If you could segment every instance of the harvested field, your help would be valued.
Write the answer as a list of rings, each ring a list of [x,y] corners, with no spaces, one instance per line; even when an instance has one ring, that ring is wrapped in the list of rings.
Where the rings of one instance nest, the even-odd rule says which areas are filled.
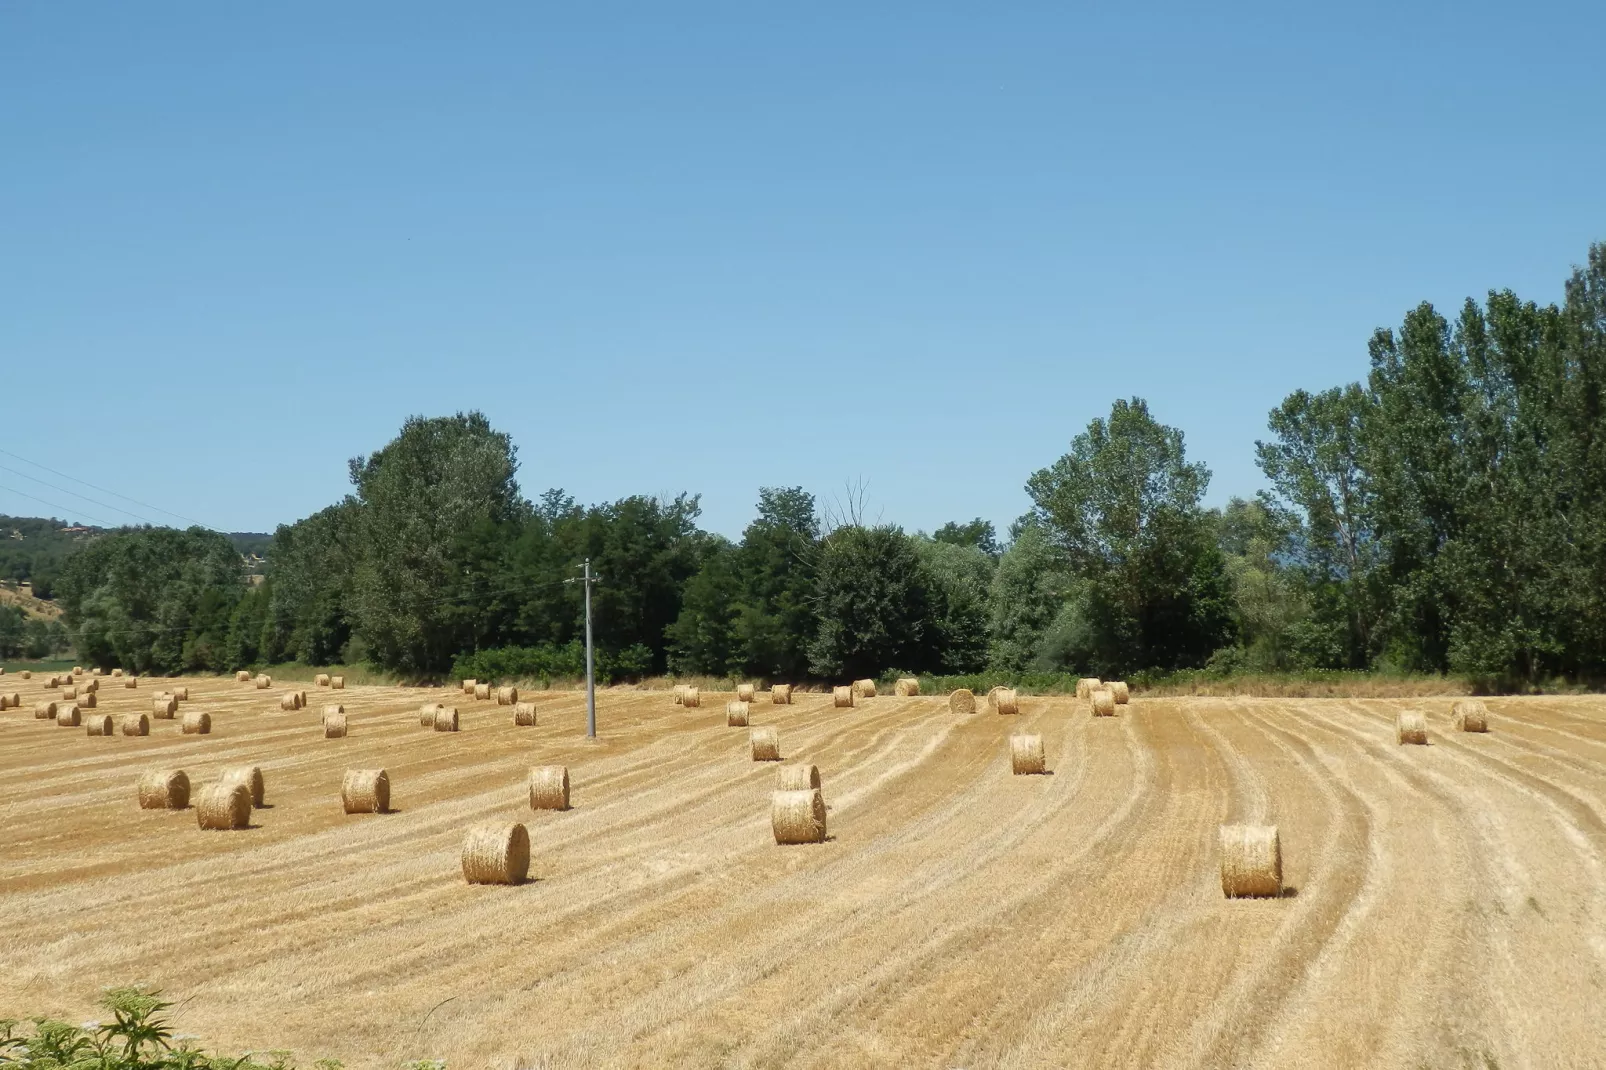
[[[585,743],[583,693],[541,693],[536,727],[472,706],[457,736],[418,731],[419,706],[447,692],[352,686],[341,695],[353,732],[337,746],[324,741],[309,716],[230,680],[200,679],[186,707],[212,713],[212,734],[183,736],[176,721],[153,721],[149,737],[90,738],[33,718],[43,681],[22,683],[23,708],[0,713],[0,1011],[89,1019],[102,986],[140,980],[177,1001],[174,1028],[231,1051],[285,1046],[366,1069],[437,1056],[455,1067],[711,1066],[865,1067],[1583,1066],[1595,1063],[1606,1021],[1606,700],[1589,697],[1488,699],[1488,734],[1454,731],[1449,697],[1408,700],[1427,715],[1428,746],[1397,745],[1395,699],[1134,698],[1116,717],[1092,718],[1085,698],[1027,698],[1014,718],[953,714],[947,696],[889,697],[836,709],[829,694],[795,693],[793,706],[753,706],[753,721],[779,729],[788,761],[819,766],[830,808],[827,843],[777,847],[770,823],[776,767],[751,761],[748,735],[658,692],[602,691],[597,744]],[[194,811],[139,810],[135,783],[145,769],[184,769],[198,796],[226,767],[261,766],[270,803],[234,834],[200,832]],[[1221,823],[1278,825],[1285,897],[1226,900],[1216,847]],[[471,826],[519,822],[529,827],[530,881],[518,886],[465,884],[460,851]],[[393,814],[346,816],[340,790],[347,768],[387,769]],[[530,766],[567,765],[573,810],[530,809]],[[1051,776],[1012,776],[1008,737],[1041,734]],[[146,692],[103,692],[106,714],[148,711]],[[182,910],[175,887],[250,909]]]

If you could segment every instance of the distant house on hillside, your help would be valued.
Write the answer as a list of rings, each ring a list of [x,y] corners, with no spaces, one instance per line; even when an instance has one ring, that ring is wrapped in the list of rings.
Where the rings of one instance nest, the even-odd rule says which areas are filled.
[[[91,533],[92,529],[86,526],[71,526],[58,529],[61,533],[74,535]]]

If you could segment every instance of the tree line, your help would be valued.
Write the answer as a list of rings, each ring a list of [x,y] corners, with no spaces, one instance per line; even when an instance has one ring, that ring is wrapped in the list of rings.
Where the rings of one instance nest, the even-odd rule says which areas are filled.
[[[603,579],[594,592],[595,633],[605,678],[668,672],[793,679],[877,676],[890,671],[941,674],[1077,671],[1111,676],[1190,668],[1263,672],[1332,669],[1450,672],[1507,684],[1602,676],[1606,628],[1606,246],[1595,246],[1567,283],[1562,304],[1540,305],[1500,290],[1447,318],[1426,303],[1371,338],[1367,380],[1315,393],[1296,391],[1272,412],[1255,457],[1270,487],[1256,498],[1206,509],[1210,470],[1187,455],[1182,431],[1159,422],[1142,399],[1119,400],[1072,439],[1067,453],[1026,478],[1032,506],[1002,537],[985,521],[954,521],[929,534],[827,514],[804,487],[763,488],[752,521],[735,541],[699,528],[699,498],[635,496],[584,507],[559,489],[525,498],[514,443],[477,413],[408,420],[393,442],[349,464],[352,491],[342,501],[275,533],[264,583],[247,585],[228,537],[203,530],[134,529],[103,536],[66,560],[56,586],[82,657],[147,672],[216,671],[294,659],[311,664],[365,662],[411,677],[577,675],[584,618],[576,566],[587,557]]]

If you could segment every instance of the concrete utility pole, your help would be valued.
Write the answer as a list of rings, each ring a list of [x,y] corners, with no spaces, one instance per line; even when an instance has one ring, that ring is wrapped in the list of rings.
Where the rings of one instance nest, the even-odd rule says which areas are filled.
[[[583,563],[584,600],[585,604],[585,641],[587,704],[587,738],[594,740],[596,736],[596,720],[594,674],[594,662],[591,607],[591,584],[602,577],[591,574],[589,557]]]

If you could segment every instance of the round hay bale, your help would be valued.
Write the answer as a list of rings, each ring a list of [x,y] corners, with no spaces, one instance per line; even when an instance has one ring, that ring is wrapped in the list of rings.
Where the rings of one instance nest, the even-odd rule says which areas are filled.
[[[825,806],[821,792],[817,789],[777,791],[772,794],[772,829],[777,845],[819,843],[825,840],[827,831]]]
[[[895,695],[899,697],[914,697],[920,695],[921,689],[919,679],[910,677],[905,677],[897,680],[895,684]]]
[[[85,669],[81,666],[75,666],[72,670],[72,675],[76,677],[80,677],[84,675]]]
[[[461,686],[462,693],[469,696],[473,695],[477,684],[477,680],[471,679],[463,679]]]
[[[565,811],[570,808],[570,781],[567,767],[562,765],[531,767],[528,779],[529,806],[534,810],[554,810]]]
[[[491,688],[489,684],[483,683],[475,684],[474,695],[476,701],[490,700],[491,696]]]
[[[197,804],[197,814],[199,827],[204,830],[236,830],[248,828],[253,801],[250,789],[246,785],[224,781],[210,786],[202,791]]]
[[[79,727],[81,722],[81,714],[80,707],[75,703],[68,703],[57,707],[56,722],[59,727]]]
[[[324,709],[322,720],[324,738],[344,738],[347,734],[347,717],[342,706],[331,706]]]
[[[110,675],[115,678],[119,678],[124,676],[124,670],[121,668],[113,668]]]
[[[1223,894],[1228,898],[1251,897],[1279,897],[1283,894],[1282,865],[1278,828],[1274,825],[1221,825],[1219,832],[1220,871]]]
[[[99,680],[91,679],[83,684],[82,688],[83,694],[92,694],[98,692],[99,688]]]
[[[20,708],[21,702],[21,697],[19,692],[13,692],[5,696],[0,696],[0,708]]]
[[[1076,686],[1076,698],[1083,700],[1090,700],[1092,692],[1102,687],[1102,682],[1097,678],[1080,678]]]
[[[436,714],[446,708],[442,703],[428,703],[420,707],[420,727],[432,728]]]
[[[674,704],[679,705],[683,704],[684,693],[687,689],[687,685],[682,684],[678,684],[673,687],[672,693]]]
[[[138,685],[138,678],[130,676],[123,679],[123,687],[126,689],[137,689]]]
[[[1011,688],[999,687],[989,692],[989,707],[999,714],[1004,715],[1015,715],[1019,713],[1019,700],[1017,691]]]
[[[93,678],[102,675],[102,670],[99,666],[91,668],[90,674]],[[3,673],[3,669],[0,669],[0,673]]]
[[[265,782],[259,766],[243,766],[229,769],[223,773],[220,784],[239,785],[247,789],[251,805],[257,808],[263,807],[265,798]]]
[[[235,675],[236,682],[252,682],[252,675],[246,670],[238,670]]]
[[[211,728],[211,718],[208,712],[192,710],[186,712],[181,722],[181,734],[188,735],[201,735],[210,734]]]
[[[534,727],[537,723],[537,716],[535,704],[528,702],[520,702],[515,704],[513,708],[514,718],[514,725],[522,727]]]
[[[820,790],[822,786],[821,776],[816,765],[799,763],[780,766],[777,771],[777,791],[797,791]]]
[[[315,686],[320,687],[327,687],[330,683],[330,676],[326,673],[319,673],[315,675]]]
[[[34,711],[34,715],[36,719],[51,719],[56,718],[58,707],[56,702],[47,700],[35,704]]]
[[[877,697],[877,686],[875,681],[870,679],[862,679],[853,682],[851,686],[856,696],[866,698]]]
[[[255,678],[254,684],[257,689],[269,689],[272,685],[272,680],[270,676],[263,674]]]
[[[177,686],[171,689],[170,694],[181,702],[189,700],[188,686]]]
[[[344,772],[341,792],[344,812],[348,814],[389,812],[390,786],[387,772],[383,769],[349,769]]]
[[[88,716],[85,720],[87,734],[91,736],[111,736],[115,733],[113,716],[107,714],[96,713]]]
[[[747,682],[737,685],[736,694],[738,700],[750,704],[755,701],[756,693],[756,686]]]
[[[129,713],[122,718],[121,731],[124,736],[148,736],[150,729],[150,718],[145,713]]]
[[[75,700],[78,695],[78,688],[69,686],[61,689],[60,698],[67,701]]]
[[[152,707],[153,716],[160,719],[170,719],[175,716],[177,709],[177,700],[170,695],[161,694],[153,698]]]
[[[299,704],[294,692],[283,694],[280,699],[280,708],[284,711],[294,711],[299,709]]]
[[[1487,708],[1482,701],[1475,699],[1464,699],[1456,702],[1452,708],[1452,717],[1454,728],[1460,731],[1478,733],[1487,732]],[[14,697],[12,705],[16,704]]]
[[[496,694],[496,700],[498,705],[510,706],[517,704],[518,700],[518,691],[516,687],[510,686],[498,688]]]
[[[1112,694],[1116,703],[1119,705],[1130,704],[1130,689],[1125,681],[1113,681],[1104,685]]]
[[[98,703],[98,696],[94,693],[90,693],[82,696],[77,702],[82,708],[87,710],[96,708]]]
[[[1114,695],[1111,691],[1102,688],[1093,692],[1091,696],[1092,715],[1100,717],[1109,716],[1114,716],[1116,708],[1116,703]]]
[[[700,708],[701,704],[700,697],[700,688],[693,686],[687,686],[681,698],[681,704],[688,708]]]
[[[23,680],[31,680],[31,670],[21,670],[19,674]]]
[[[1012,772],[1017,775],[1042,774],[1046,772],[1046,758],[1042,736],[1038,734],[1017,734],[1010,737]]]
[[[785,684],[774,684],[770,690],[771,702],[775,705],[790,705],[792,700],[793,685]]]
[[[437,710],[432,723],[433,729],[438,732],[458,732],[460,728],[459,712],[455,707],[442,707]]]
[[[727,703],[726,707],[727,721],[727,727],[746,727],[749,722],[749,703],[738,700],[734,700]]]
[[[345,679],[343,675],[336,675],[330,677],[330,688],[336,690],[343,690],[345,687]]]
[[[181,770],[150,770],[142,774],[138,782],[138,796],[140,809],[164,809],[181,810],[189,807],[190,783],[188,776]]]
[[[1402,709],[1397,714],[1397,740],[1399,744],[1426,745],[1428,741],[1425,715],[1421,711]]]
[[[516,885],[524,882],[528,875],[531,851],[528,833],[525,824],[484,824],[469,830],[462,845],[461,865],[465,882],[472,884],[491,884]]]
[[[835,686],[833,690],[833,708],[852,708],[855,703],[855,695],[851,686]]]
[[[750,746],[753,761],[781,761],[778,731],[774,726],[757,726],[750,729]]]

